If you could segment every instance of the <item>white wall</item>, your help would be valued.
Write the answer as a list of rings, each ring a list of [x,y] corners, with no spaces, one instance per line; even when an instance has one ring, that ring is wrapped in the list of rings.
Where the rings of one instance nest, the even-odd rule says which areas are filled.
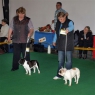
[[[28,15],[31,19],[33,23],[35,29],[36,31],[38,27],[43,26],[47,24],[51,24],[51,22],[54,18],[54,13],[56,9],[55,6],[57,1],[61,1],[63,5],[63,7],[69,14],[69,18],[73,20],[75,25],[75,30],[77,29],[82,30],[86,25],[90,26],[92,31],[93,31],[93,32],[95,36],[95,30],[94,32],[95,28],[95,0],[10,0],[10,21],[14,15],[15,16],[16,13],[15,12],[17,8],[22,6],[26,8],[27,17]],[[0,7],[1,5],[1,0],[0,1]],[[1,7],[0,10],[1,12]],[[2,17],[1,15],[0,17]]]
[[[0,0],[0,25],[1,23],[2,18],[3,20],[3,11],[2,4],[2,0]]]

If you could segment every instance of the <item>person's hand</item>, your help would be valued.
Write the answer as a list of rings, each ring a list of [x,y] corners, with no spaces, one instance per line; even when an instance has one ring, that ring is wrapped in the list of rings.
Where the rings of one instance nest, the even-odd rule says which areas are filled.
[[[28,33],[28,38],[30,38],[30,33]]]
[[[66,34],[68,34],[69,30],[67,28],[66,30]]]
[[[87,37],[87,40],[89,40],[89,37]]]
[[[52,23],[54,23],[54,20],[52,20]]]
[[[83,38],[80,39],[83,40]]]
[[[56,43],[53,43],[53,46],[56,46]]]
[[[11,42],[11,39],[12,38],[8,37],[8,42]]]

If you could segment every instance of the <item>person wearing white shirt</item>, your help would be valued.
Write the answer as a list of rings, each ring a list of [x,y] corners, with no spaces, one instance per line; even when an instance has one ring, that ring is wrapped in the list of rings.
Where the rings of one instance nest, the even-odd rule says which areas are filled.
[[[9,25],[8,27],[7,20],[5,19],[2,20],[2,25],[0,33],[0,42],[4,42],[5,40],[6,38],[7,40],[8,35]]]
[[[8,22],[7,19],[2,19],[2,25],[0,33],[0,42],[4,42],[7,38],[8,37],[8,33],[9,27],[7,23]],[[2,45],[0,45],[0,54],[3,54],[4,52],[8,52],[8,45],[6,44]]]

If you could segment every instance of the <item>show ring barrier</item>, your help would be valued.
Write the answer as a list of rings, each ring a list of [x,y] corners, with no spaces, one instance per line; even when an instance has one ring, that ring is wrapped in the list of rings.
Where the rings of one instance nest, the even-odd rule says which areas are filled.
[[[7,46],[8,50],[7,48],[8,53],[12,53],[13,51],[13,46],[12,41],[8,42],[9,41],[3,41],[5,42],[0,42],[0,45],[6,45],[7,43],[8,48]]]
[[[95,52],[95,48],[90,47],[86,48],[82,47],[74,47],[74,50],[82,50],[93,51],[92,54],[92,58],[95,59],[95,56],[93,52]]]
[[[90,48],[78,47],[74,47],[75,50],[86,50],[90,51],[91,50],[95,50],[95,48],[92,48],[88,47]]]
[[[0,45],[7,44],[12,44],[12,39],[10,42],[7,41],[1,42],[0,41]]]

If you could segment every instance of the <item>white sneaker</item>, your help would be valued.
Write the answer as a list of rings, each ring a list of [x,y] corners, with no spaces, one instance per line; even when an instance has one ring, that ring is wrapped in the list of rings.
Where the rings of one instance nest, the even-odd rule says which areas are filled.
[[[54,80],[61,79],[60,77],[56,76],[53,78]]]

